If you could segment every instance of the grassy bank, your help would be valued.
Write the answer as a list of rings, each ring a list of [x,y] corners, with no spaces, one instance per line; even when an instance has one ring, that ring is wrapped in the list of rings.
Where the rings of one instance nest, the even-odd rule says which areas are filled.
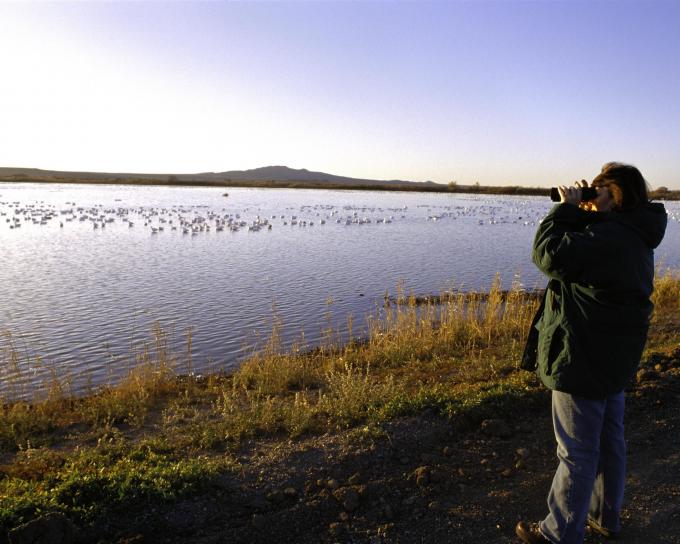
[[[465,426],[501,412],[508,412],[538,386],[533,375],[516,370],[525,335],[539,300],[516,287],[504,292],[496,282],[487,293],[440,297],[441,304],[426,303],[404,293],[398,293],[381,318],[370,318],[368,336],[340,344],[334,331],[329,330],[323,343],[313,350],[302,344],[284,351],[275,328],[268,345],[230,376],[179,377],[172,368],[188,368],[191,361],[180,361],[185,355],[169,353],[160,328],[148,348],[138,355],[135,369],[119,384],[82,399],[68,395],[66,385],[55,376],[51,391],[39,400],[3,403],[0,413],[0,527],[7,529],[46,512],[63,512],[80,526],[99,521],[120,511],[173,500],[201,489],[223,472],[239,471],[238,450],[249,439],[281,440],[351,428],[358,438],[381,433],[381,423],[404,415],[432,411],[451,418],[453,426]],[[679,345],[680,273],[668,272],[657,278],[654,299],[656,307],[648,350],[666,350]],[[8,349],[0,361],[19,372],[26,363],[16,349]]]
[[[401,184],[373,183],[336,183],[324,181],[268,180],[202,179],[196,176],[170,176],[162,177],[150,175],[142,177],[106,177],[102,175],[95,177],[29,176],[23,175],[0,176],[0,183],[39,183],[121,185],[198,187],[228,188],[233,187],[266,189],[271,188],[369,191],[446,193],[486,195],[549,196],[550,188],[540,187],[506,186],[460,185],[456,183],[427,185],[413,182]],[[680,200],[680,191],[662,187],[650,193],[650,199],[674,201]]]

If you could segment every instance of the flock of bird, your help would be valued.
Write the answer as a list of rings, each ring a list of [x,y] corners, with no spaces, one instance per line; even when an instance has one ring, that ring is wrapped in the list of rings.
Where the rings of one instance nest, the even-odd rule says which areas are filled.
[[[185,235],[195,236],[203,233],[228,231],[235,232],[242,230],[252,231],[271,230],[275,226],[281,226],[309,228],[333,223],[346,226],[373,224],[386,224],[405,219],[432,221],[453,220],[461,219],[475,222],[479,225],[515,224],[534,227],[538,224],[548,208],[544,206],[536,206],[535,202],[513,201],[510,206],[474,200],[465,205],[415,205],[415,212],[405,205],[397,208],[386,208],[366,206],[304,205],[297,208],[286,207],[283,213],[269,214],[266,218],[259,209],[244,208],[237,211],[222,208],[218,211],[205,205],[179,205],[168,207],[133,207],[96,205],[92,206],[80,206],[72,201],[57,209],[56,205],[39,201],[29,204],[23,204],[19,201],[0,201],[0,218],[11,229],[17,229],[24,225],[46,225],[58,223],[61,229],[73,222],[90,225],[93,230],[104,229],[109,225],[121,224],[130,228],[137,226],[145,228],[153,235],[168,231],[178,231]],[[669,209],[669,221],[680,221],[680,209]]]

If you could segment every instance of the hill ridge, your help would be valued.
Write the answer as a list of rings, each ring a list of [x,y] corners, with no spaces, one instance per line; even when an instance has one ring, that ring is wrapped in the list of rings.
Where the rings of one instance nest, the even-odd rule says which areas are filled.
[[[431,181],[420,182],[416,181],[395,179],[389,180],[381,180],[343,176],[317,171],[312,171],[305,168],[296,169],[283,165],[273,165],[243,170],[231,170],[219,172],[206,172],[186,174],[162,173],[104,172],[47,170],[35,168],[7,167],[0,167],[0,179],[14,178],[18,180],[25,178],[65,178],[121,181],[133,179],[164,181],[172,180],[189,182],[206,181],[265,181],[288,182],[306,182],[329,183],[343,185],[367,184],[376,185],[445,186]]]

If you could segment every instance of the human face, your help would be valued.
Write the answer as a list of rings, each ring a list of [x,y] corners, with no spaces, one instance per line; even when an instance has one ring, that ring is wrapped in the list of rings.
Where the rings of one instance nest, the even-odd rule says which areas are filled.
[[[611,211],[614,205],[614,201],[610,191],[606,186],[599,186],[601,187],[596,187],[597,197],[588,203],[591,204],[593,211],[604,212]]]

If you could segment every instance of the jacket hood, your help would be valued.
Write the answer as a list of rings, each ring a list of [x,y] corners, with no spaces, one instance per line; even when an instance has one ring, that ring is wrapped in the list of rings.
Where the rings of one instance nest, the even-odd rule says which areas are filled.
[[[649,202],[644,206],[634,210],[612,214],[617,220],[637,232],[638,234],[650,248],[654,249],[660,244],[664,236],[667,224],[667,214],[663,204],[654,202]]]

